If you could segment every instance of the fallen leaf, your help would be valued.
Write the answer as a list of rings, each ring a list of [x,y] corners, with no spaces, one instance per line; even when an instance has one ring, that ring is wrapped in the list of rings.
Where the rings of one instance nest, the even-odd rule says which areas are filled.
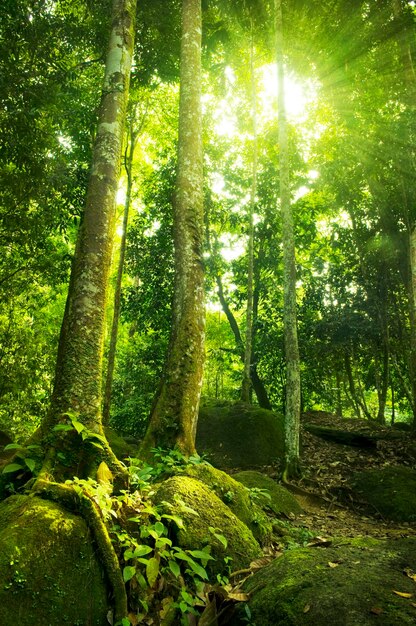
[[[304,606],[303,613],[306,613],[310,611],[311,606],[308,604],[307,604]]]
[[[328,562],[328,566],[331,568],[335,568],[339,566],[341,564],[338,562]]]
[[[409,568],[405,568],[403,572],[405,575],[411,579],[416,582],[416,574]]]
[[[413,606],[415,609],[416,607],[416,603],[412,602],[410,603],[412,607]]]
[[[228,599],[233,600],[237,602],[244,602],[248,601],[250,597],[249,594],[241,592],[232,592],[228,594]]]
[[[370,609],[370,613],[377,615],[381,615],[383,613],[383,609],[378,607],[373,607]]]
[[[320,536],[316,537],[313,540],[307,544],[307,547],[312,547],[319,546],[326,547],[331,545],[332,544],[332,540],[324,537],[318,537]]]
[[[269,564],[273,559],[273,557],[269,556],[265,556],[251,562],[250,564],[250,568],[253,569],[259,569]]]
[[[393,593],[401,597],[406,598],[412,598],[413,596],[413,594],[411,593],[400,592],[395,590],[393,590]]]

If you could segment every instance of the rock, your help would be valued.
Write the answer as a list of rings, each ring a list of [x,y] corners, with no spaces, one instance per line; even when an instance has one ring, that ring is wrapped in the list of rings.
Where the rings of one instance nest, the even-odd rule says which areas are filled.
[[[266,543],[270,538],[272,533],[272,524],[260,506],[251,499],[249,490],[242,484],[224,472],[213,467],[205,463],[194,465],[189,465],[186,470],[186,474],[198,479],[210,488],[228,507],[252,532],[256,540],[262,545]]]
[[[200,408],[196,442],[198,453],[207,455],[208,460],[217,467],[224,469],[240,468],[244,469],[266,465],[283,459],[284,447],[283,417],[271,411],[254,406],[241,403],[234,404],[226,402],[206,402]]]
[[[406,568],[414,568],[416,561],[416,539],[380,540],[365,538],[338,541],[329,547],[301,548],[284,552],[283,556],[257,572],[244,585],[244,591],[250,594],[249,606],[252,623],[263,626],[319,626],[329,624],[333,626],[370,626],[376,623],[381,626],[409,626],[415,624],[415,608],[407,596],[398,596],[395,592],[415,595],[415,582],[403,574]],[[246,624],[244,608],[240,606],[230,624],[234,626]]]
[[[304,429],[312,434],[325,440],[340,444],[364,448],[371,448],[375,449],[377,446],[377,440],[381,438],[373,434],[366,434],[316,425],[317,424],[305,424]]]
[[[12,496],[0,504],[0,625],[5,626],[30,626],[34,625],[67,626],[101,626],[107,622],[107,591],[102,569],[96,558],[96,552],[84,519],[66,511],[56,504],[36,497],[22,496]]]
[[[416,521],[416,471],[406,467],[387,467],[379,469],[371,470],[356,473],[351,480],[350,485],[354,492],[358,495],[359,499],[368,502],[371,507],[372,513],[378,512],[385,518],[397,521],[408,522]]]
[[[270,510],[277,515],[283,514],[287,516],[292,514],[297,515],[302,513],[302,509],[295,497],[285,488],[277,483],[272,479],[260,472],[247,470],[233,475],[234,479],[240,482],[248,488],[254,490],[259,489],[268,491],[269,497],[260,493],[256,494],[256,500],[265,511]]]
[[[243,522],[239,520],[208,486],[195,478],[180,475],[171,477],[159,485],[152,499],[155,504],[170,503],[164,506],[167,512],[175,514],[182,518],[185,528],[179,529],[172,523],[172,531],[176,533],[176,544],[185,549],[200,549],[207,545],[211,545],[212,549],[211,553],[215,560],[210,562],[210,571],[214,574],[226,571],[224,556],[232,557],[232,569],[239,569],[247,566],[250,562],[261,554],[260,548],[252,533]],[[226,539],[227,547],[210,532],[210,526]],[[187,510],[188,506],[194,513]]]
[[[111,448],[118,459],[123,461],[130,456],[133,457],[137,456],[138,452],[138,447],[137,443],[131,443],[131,437],[129,442],[122,436],[110,427],[105,427],[104,429],[106,437]]]

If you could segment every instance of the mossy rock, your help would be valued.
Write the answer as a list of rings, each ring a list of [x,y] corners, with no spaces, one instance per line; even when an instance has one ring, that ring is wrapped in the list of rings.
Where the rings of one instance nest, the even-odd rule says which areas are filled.
[[[402,573],[407,568],[416,569],[416,539],[382,540],[361,538],[336,542],[330,547],[301,548],[289,551],[255,574],[244,584],[244,591],[250,594],[249,606],[253,624],[264,626],[313,626],[329,624],[333,626],[370,626],[376,623],[381,626],[407,626],[415,623],[416,611],[410,600],[396,595],[394,591],[415,595],[415,582]],[[240,607],[230,623],[234,626],[246,624],[244,608]]]
[[[253,535],[262,546],[270,539],[272,532],[272,526],[271,522],[260,506],[253,502],[250,496],[249,490],[243,485],[232,477],[208,464],[203,463],[201,464],[188,466],[186,470],[187,475],[196,478],[209,487],[248,528],[252,531]]]
[[[233,475],[233,478],[250,489],[259,489],[268,491],[269,497],[260,493],[256,497],[259,504],[265,511],[270,510],[277,515],[298,515],[302,513],[302,509],[296,499],[289,491],[269,477],[259,472],[255,471],[246,470]]]
[[[111,428],[105,426],[105,435],[112,450],[117,458],[122,461],[131,456],[133,457],[137,456],[138,452],[138,445],[131,442],[131,437],[128,443],[121,435]]]
[[[378,512],[384,517],[395,521],[410,522],[416,521],[416,470],[404,467],[388,467],[380,469],[365,471],[355,474],[351,482],[352,489],[358,494],[360,499],[368,502],[373,513]]]
[[[176,529],[176,540],[178,545],[185,549],[200,549],[207,545],[211,545],[211,552],[216,561],[210,561],[211,573],[217,573],[225,571],[224,556],[232,557],[232,569],[238,569],[246,566],[261,554],[260,548],[252,533],[243,522],[238,519],[210,488],[197,479],[179,474],[170,478],[159,485],[153,497],[154,503],[168,502],[171,506],[165,508],[182,518],[185,528],[180,530]],[[216,529],[227,541],[227,548],[210,532],[209,527]],[[180,501],[193,510],[194,514],[185,509]],[[176,527],[173,525],[174,532]]]
[[[5,626],[31,626],[35,625],[56,626],[101,626],[106,623],[107,607],[107,591],[102,570],[97,560],[89,531],[83,519],[62,509],[57,504],[34,497],[24,496],[12,496],[0,504],[0,625]]]
[[[283,417],[271,411],[242,403],[233,404],[222,402],[206,402],[200,407],[196,441],[197,448],[200,454],[205,454],[210,462],[216,466],[225,469],[239,468],[244,469],[266,465],[282,459],[284,454],[284,442]]]

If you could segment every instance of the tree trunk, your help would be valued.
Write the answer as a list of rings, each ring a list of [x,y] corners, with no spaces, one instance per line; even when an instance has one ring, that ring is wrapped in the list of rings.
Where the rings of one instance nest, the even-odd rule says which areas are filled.
[[[167,360],[161,386],[153,407],[149,424],[141,449],[143,455],[148,457],[153,446],[177,447],[187,456],[195,452],[195,439],[203,371],[205,326],[203,254],[203,171],[202,126],[200,95],[201,85],[201,0],[182,0],[182,28],[178,160],[178,168],[174,209],[175,281],[175,290],[173,308],[173,324]]]
[[[83,219],[80,227],[73,264],[64,320],[62,325],[53,392],[50,410],[41,427],[41,433],[46,436],[51,428],[69,413],[91,431],[102,435],[101,409],[102,358],[107,288],[112,249],[115,211],[115,204],[119,175],[134,37],[135,0],[115,0],[113,6],[111,35],[108,48],[96,139]]]
[[[253,329],[253,296],[254,274],[254,212],[256,203],[257,183],[257,162],[258,158],[257,135],[257,113],[255,73],[254,62],[254,54],[253,23],[251,29],[251,42],[250,61],[252,112],[253,140],[252,167],[252,179],[250,197],[248,221],[248,244],[247,297],[246,320],[246,327],[244,353],[244,366],[241,399],[245,402],[250,403],[252,375],[251,377],[252,357]]]
[[[285,419],[285,477],[289,478],[299,473],[300,388],[300,365],[297,330],[296,299],[296,274],[294,232],[290,193],[290,171],[284,85],[283,23],[282,0],[275,0],[276,26],[276,42],[278,77],[278,110],[280,189],[280,207],[282,219],[283,258],[284,270],[284,308],[283,312],[286,366],[286,396]]]
[[[121,299],[121,289],[126,248],[128,220],[131,202],[132,186],[133,186],[132,169],[134,153],[138,134],[134,127],[135,120],[133,115],[130,123],[128,148],[127,148],[125,160],[125,167],[127,179],[126,195],[123,216],[122,234],[120,244],[120,249],[117,270],[116,282],[114,292],[113,317],[112,322],[105,383],[103,404],[102,421],[104,425],[108,425],[110,417],[111,399],[112,387],[116,353]]]

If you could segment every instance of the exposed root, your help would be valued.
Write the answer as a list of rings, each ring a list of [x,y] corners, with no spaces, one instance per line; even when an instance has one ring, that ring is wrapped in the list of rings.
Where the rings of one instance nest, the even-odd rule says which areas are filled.
[[[86,522],[92,533],[98,549],[99,557],[113,590],[115,621],[119,621],[128,615],[127,595],[117,556],[105,525],[96,504],[90,498],[75,491],[72,486],[48,481],[38,478],[32,491],[33,494],[47,500],[55,502],[67,509],[81,515]]]

